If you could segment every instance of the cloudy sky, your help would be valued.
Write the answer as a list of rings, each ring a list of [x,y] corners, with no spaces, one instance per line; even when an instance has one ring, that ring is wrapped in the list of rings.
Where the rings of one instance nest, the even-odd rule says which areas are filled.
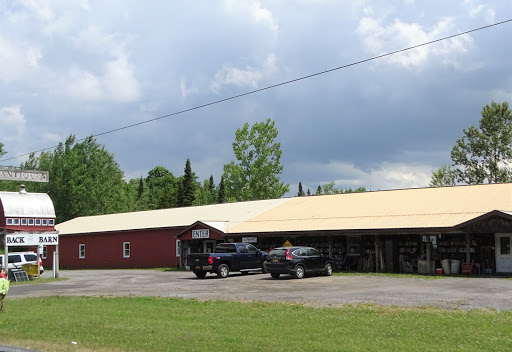
[[[260,0],[190,1],[0,0],[0,139],[8,153],[0,161],[0,166],[19,165],[25,158],[6,159],[56,145],[71,133],[80,138],[163,116],[247,92],[506,20],[512,19],[512,1],[398,1]],[[483,106],[493,101],[512,101],[512,22],[332,72],[98,137],[97,141],[113,153],[127,179],[144,176],[158,164],[181,176],[187,157],[200,180],[213,176],[217,184],[224,164],[235,158],[231,146],[236,128],[271,118],[276,121],[283,152],[283,180],[290,184],[291,194],[296,194],[299,181],[313,192],[318,185],[336,181],[336,187],[378,190],[427,186],[433,169],[450,163],[450,150],[465,128],[478,123]]]

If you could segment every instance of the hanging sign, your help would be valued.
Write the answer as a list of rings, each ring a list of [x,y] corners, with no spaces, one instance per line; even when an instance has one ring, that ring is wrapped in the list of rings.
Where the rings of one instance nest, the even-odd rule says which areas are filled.
[[[210,234],[209,229],[202,229],[200,230],[192,230],[192,239],[201,239],[210,238]]]
[[[37,182],[49,182],[49,171],[37,171],[16,169],[4,168],[0,168],[0,180],[28,181]]]
[[[257,237],[242,237],[242,242],[245,243],[257,243]]]
[[[29,233],[18,233],[14,234],[6,234],[5,241],[6,246],[27,246],[58,245],[59,237],[57,233],[37,234]]]

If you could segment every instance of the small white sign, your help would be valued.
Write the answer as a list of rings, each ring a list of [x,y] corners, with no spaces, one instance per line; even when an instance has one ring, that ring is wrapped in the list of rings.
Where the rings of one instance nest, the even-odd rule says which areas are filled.
[[[59,235],[54,233],[46,234],[28,234],[18,233],[16,234],[7,234],[5,241],[7,246],[21,246],[58,245]]]
[[[245,243],[257,243],[257,237],[242,237],[242,242]]]
[[[192,230],[192,239],[201,239],[210,238],[210,234],[209,229],[202,229],[200,230]]]
[[[49,171],[34,171],[30,170],[10,169],[0,168],[0,180],[10,180],[21,181],[44,182],[49,182]]]

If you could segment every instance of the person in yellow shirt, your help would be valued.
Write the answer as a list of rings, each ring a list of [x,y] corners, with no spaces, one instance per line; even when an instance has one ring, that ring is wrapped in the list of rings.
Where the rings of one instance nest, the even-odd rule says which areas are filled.
[[[6,275],[4,270],[3,269],[0,273],[0,312],[3,312],[3,307],[4,299],[9,289],[9,282]]]

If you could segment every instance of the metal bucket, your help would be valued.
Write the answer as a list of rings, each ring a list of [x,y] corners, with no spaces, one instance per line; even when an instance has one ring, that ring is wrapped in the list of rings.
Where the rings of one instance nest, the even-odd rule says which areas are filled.
[[[442,261],[441,259],[441,264],[444,274],[448,275],[451,274],[450,265],[450,260],[448,259],[443,259]]]
[[[451,262],[451,273],[454,274],[459,274],[460,272],[461,262],[460,260],[452,259]]]

